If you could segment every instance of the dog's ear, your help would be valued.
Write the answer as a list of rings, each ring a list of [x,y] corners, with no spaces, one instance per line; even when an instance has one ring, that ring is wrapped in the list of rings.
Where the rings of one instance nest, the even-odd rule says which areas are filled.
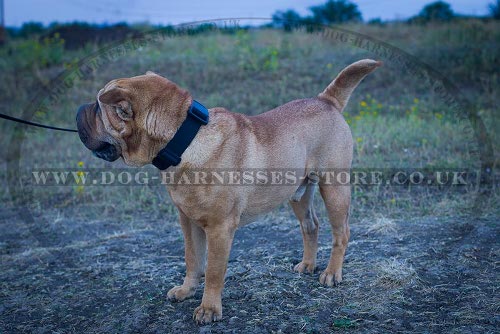
[[[123,88],[119,87],[115,87],[105,92],[99,96],[99,101],[105,104],[107,104],[115,107],[117,112],[118,116],[124,120],[130,120],[133,116],[133,112],[127,90]]]
[[[144,74],[147,75],[158,75],[158,74],[152,71],[148,71]]]

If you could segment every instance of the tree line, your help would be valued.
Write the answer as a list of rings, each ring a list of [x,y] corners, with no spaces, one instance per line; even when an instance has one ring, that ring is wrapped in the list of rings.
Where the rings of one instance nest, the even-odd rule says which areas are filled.
[[[26,22],[19,28],[8,27],[5,32],[7,40],[12,39],[24,39],[43,36],[50,38],[56,36],[64,41],[64,47],[68,49],[76,49],[89,42],[100,43],[107,43],[128,38],[132,38],[140,34],[142,30],[150,29],[152,27],[145,25],[130,25],[124,22],[110,25],[101,25],[82,22],[64,23],[66,24],[54,23],[47,26],[37,22]],[[302,16],[293,9],[276,11],[272,16],[272,22],[264,27],[282,28],[288,31],[292,30],[294,26],[300,25],[310,27],[317,25],[340,24],[352,22],[363,23],[363,17],[357,5],[349,0],[328,0],[325,4],[309,7],[310,15]],[[453,10],[449,4],[443,1],[437,1],[425,5],[418,14],[405,21],[411,24],[425,24],[431,22],[447,22],[460,17]],[[489,18],[500,19],[500,0],[489,5]],[[371,19],[367,24],[385,24],[381,19]],[[163,25],[156,28],[170,30],[175,28],[170,25]],[[194,32],[204,32],[206,27],[201,27]]]
[[[321,5],[313,6],[309,8],[310,14],[306,16],[301,16],[297,11],[290,9],[282,11],[280,10],[275,12],[272,17],[274,27],[280,27],[290,31],[296,25],[313,25],[336,24],[363,22],[362,15],[356,4],[348,0],[329,0]],[[455,13],[449,4],[443,1],[435,1],[424,6],[418,14],[408,19],[407,22],[412,23],[423,24],[431,22],[445,22],[461,17]],[[500,19],[500,0],[489,5],[489,16],[494,19]],[[373,19],[367,22],[370,24],[381,24],[384,22],[380,19]]]

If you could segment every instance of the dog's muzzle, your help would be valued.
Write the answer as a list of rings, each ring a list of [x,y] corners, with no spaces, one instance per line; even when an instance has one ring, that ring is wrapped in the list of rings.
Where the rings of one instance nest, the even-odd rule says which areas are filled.
[[[111,162],[117,160],[120,156],[116,149],[114,145],[104,142],[103,141],[103,146],[97,149],[92,151],[95,156],[97,157]]]
[[[85,104],[80,106],[77,112],[76,120],[79,137],[83,144],[97,157],[111,162],[117,160],[120,156],[120,152],[114,144],[99,139],[100,135],[98,132],[97,122],[102,122],[98,116],[99,105],[96,101],[96,103]]]

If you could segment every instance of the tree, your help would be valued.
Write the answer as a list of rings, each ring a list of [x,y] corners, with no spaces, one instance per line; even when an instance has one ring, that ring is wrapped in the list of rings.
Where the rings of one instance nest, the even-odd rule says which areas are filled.
[[[491,17],[498,20],[499,18],[500,20],[500,0],[497,0],[496,3],[493,3],[489,5],[489,9]]]
[[[438,1],[425,5],[420,12],[417,17],[418,18],[425,22],[434,21],[446,21],[450,20],[455,16],[453,11],[448,3],[441,1]]]
[[[301,17],[296,11],[289,9],[290,10],[282,11],[276,11],[272,16],[273,23],[274,25],[279,27],[283,27],[285,31],[291,31],[293,27],[301,23],[302,18]]]
[[[18,36],[23,38],[27,38],[32,36],[35,35],[41,35],[45,30],[45,29],[42,23],[36,22],[28,22],[23,24],[18,32]]]
[[[344,23],[354,21],[362,21],[362,16],[356,4],[352,3],[347,0],[328,0],[325,4],[311,7],[310,10],[312,11],[314,20],[318,23],[323,24],[340,23]]]

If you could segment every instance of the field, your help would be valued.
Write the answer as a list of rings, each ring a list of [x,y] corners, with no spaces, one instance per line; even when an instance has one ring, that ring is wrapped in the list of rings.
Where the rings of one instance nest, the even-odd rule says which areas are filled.
[[[365,79],[354,93],[345,112],[355,143],[354,168],[422,168],[479,170],[486,165],[491,171],[490,182],[457,187],[395,186],[360,186],[354,188],[351,221],[352,234],[344,267],[344,283],[329,289],[318,285],[319,272],[303,276],[292,272],[293,266],[301,260],[302,244],[298,223],[286,204],[237,232],[230,259],[223,298],[223,322],[198,328],[190,318],[201,298],[202,286],[193,299],[176,304],[166,300],[166,292],[182,280],[184,268],[182,235],[175,210],[163,186],[34,186],[31,171],[44,168],[84,169],[89,168],[126,168],[121,162],[111,164],[93,157],[75,134],[20,127],[0,120],[1,167],[0,250],[0,332],[236,332],[327,333],[336,329],[357,332],[494,332],[499,325],[498,270],[498,224],[499,212],[498,171],[500,120],[497,108],[500,28],[497,22],[466,20],[443,25],[414,26],[402,24],[345,26],[341,27],[389,44],[404,52],[402,58],[387,57],[329,36],[299,31],[290,33],[269,29],[214,31],[154,40],[101,63],[98,69],[79,79],[59,94],[55,94],[63,71],[70,72],[114,50],[91,44],[79,50],[66,51],[58,38],[42,41],[16,41],[0,49],[1,88],[0,101],[2,112],[57,126],[75,128],[74,119],[78,105],[95,100],[97,91],[113,78],[137,75],[152,70],[183,86],[208,107],[222,106],[245,114],[259,114],[291,100],[318,95],[344,66],[363,58],[381,59],[385,65]],[[326,267],[332,237],[321,202],[317,202],[321,224],[318,270]],[[432,87],[441,79],[454,85],[446,89],[463,104],[453,104]],[[401,64],[401,59],[411,61],[417,74]],[[158,173],[153,167],[144,167],[149,174]]]

